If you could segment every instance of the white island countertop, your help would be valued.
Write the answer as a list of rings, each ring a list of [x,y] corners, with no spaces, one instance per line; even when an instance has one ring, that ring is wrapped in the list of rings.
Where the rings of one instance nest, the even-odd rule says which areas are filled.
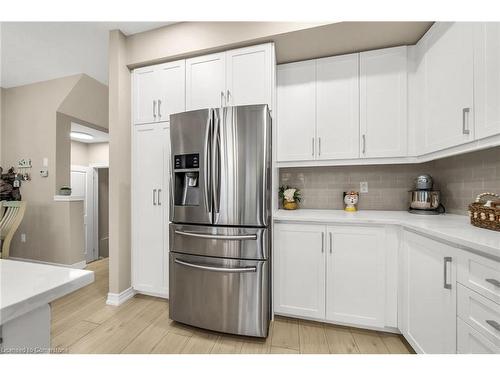
[[[450,214],[440,215],[421,215],[411,214],[405,211],[385,211],[367,210],[351,213],[340,210],[317,210],[311,209],[283,210],[274,211],[273,218],[275,222],[311,222],[325,224],[363,224],[398,225],[409,230],[449,243],[455,246],[466,250],[478,252],[488,256],[500,259],[500,232],[475,227],[470,224],[470,219],[466,216]]]
[[[37,308],[87,285],[94,281],[94,273],[90,271],[54,266],[50,265],[4,259],[0,259],[0,325],[12,320]]]

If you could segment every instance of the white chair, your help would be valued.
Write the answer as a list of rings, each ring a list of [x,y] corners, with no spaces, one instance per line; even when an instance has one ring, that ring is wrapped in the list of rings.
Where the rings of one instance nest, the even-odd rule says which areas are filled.
[[[19,226],[23,218],[26,206],[26,202],[22,201],[0,201],[0,209],[2,213],[0,221],[0,239],[1,243],[0,254],[0,258],[8,258],[9,256],[10,244],[14,234]]]

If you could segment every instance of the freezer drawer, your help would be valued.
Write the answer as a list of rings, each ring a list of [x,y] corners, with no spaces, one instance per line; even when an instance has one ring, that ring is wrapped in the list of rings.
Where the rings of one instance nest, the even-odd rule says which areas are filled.
[[[258,261],[238,260],[193,256],[182,254],[170,253],[170,304],[169,313],[172,320],[202,328],[216,331],[241,335],[263,337],[267,336],[270,316],[269,285],[269,261]]]
[[[169,240],[170,242],[170,251],[174,252],[206,256],[242,259],[267,259],[269,256],[269,230],[265,228],[218,227],[212,226],[190,225],[177,224],[171,223]]]

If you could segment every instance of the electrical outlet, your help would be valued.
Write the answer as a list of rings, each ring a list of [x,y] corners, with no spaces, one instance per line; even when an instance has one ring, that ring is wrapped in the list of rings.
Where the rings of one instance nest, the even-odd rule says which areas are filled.
[[[21,242],[25,243],[26,241],[26,235],[25,233],[21,233]]]
[[[360,192],[363,193],[368,193],[368,182],[364,181],[366,182],[360,182]]]

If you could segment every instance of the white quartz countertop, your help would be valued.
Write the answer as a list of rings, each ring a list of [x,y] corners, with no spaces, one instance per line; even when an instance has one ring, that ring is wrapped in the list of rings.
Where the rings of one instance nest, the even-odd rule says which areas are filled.
[[[0,259],[0,325],[5,323],[39,307],[94,282],[94,273],[90,271],[55,266],[36,263],[4,259]]]
[[[366,224],[399,225],[406,229],[452,244],[462,249],[475,251],[491,257],[500,259],[500,232],[475,227],[470,224],[470,219],[466,216],[450,214],[440,215],[421,215],[411,214],[405,211],[384,211],[368,210],[351,213],[340,210],[325,210],[300,209],[296,210],[275,210],[273,217],[274,221],[301,222],[311,222],[325,224]]]

